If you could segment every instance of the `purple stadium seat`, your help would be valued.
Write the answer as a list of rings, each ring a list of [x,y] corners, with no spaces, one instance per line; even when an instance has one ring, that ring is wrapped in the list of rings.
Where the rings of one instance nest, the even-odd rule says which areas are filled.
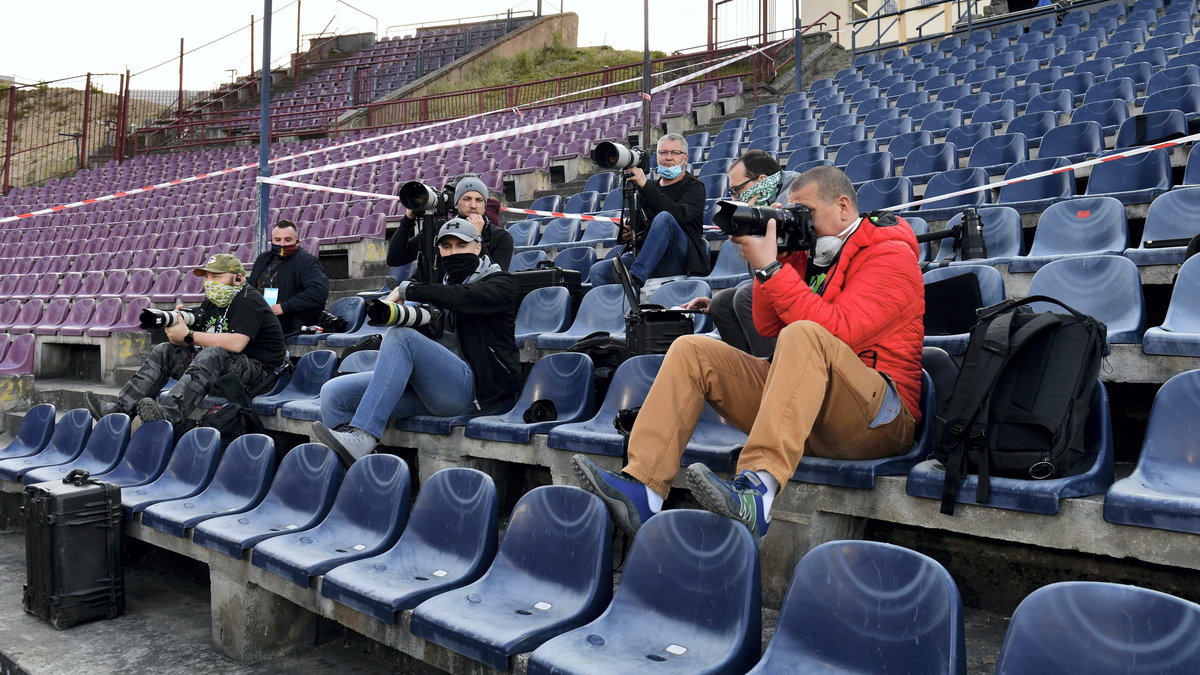
[[[96,295],[103,297],[118,297],[123,295],[127,286],[128,280],[128,272],[124,269],[115,269],[106,273],[103,279],[103,283]]]
[[[14,335],[18,335],[32,332],[40,323],[46,304],[46,303],[40,300],[30,300],[23,304],[19,313],[14,321],[13,325],[8,327],[8,332]],[[62,298],[61,302],[69,302],[67,298]],[[60,301],[57,299],[50,302]]]
[[[34,333],[38,335],[50,335],[56,332],[61,335],[81,336],[90,325],[97,306],[96,300],[91,298],[82,298],[74,302],[64,320],[57,327],[49,326],[39,326]],[[115,300],[119,302],[119,298],[108,298],[108,300]]]
[[[15,321],[23,304],[22,301],[15,299],[9,299],[0,304],[0,330],[5,330],[11,326]]]
[[[83,274],[81,283],[75,297],[88,296],[94,296],[98,295],[104,284],[106,277],[106,271],[90,271]],[[56,298],[61,297],[61,293]]]
[[[61,278],[58,290],[52,297],[57,298],[61,297],[71,299],[79,295],[79,291],[82,281],[82,274],[78,272],[67,272]]]
[[[94,327],[88,328],[87,335],[91,337],[104,337],[114,332],[136,332],[141,330],[138,319],[141,312],[152,304],[149,298],[142,297],[133,299],[122,308],[119,299],[107,299],[101,302],[93,318]],[[110,310],[106,304],[110,300],[117,300],[117,311],[120,319],[114,319],[115,323],[105,325]]]
[[[119,298],[105,298],[95,304],[95,310],[85,324],[79,325],[79,332],[75,332],[76,325],[67,325],[73,322],[65,322],[60,331],[60,335],[81,335],[85,334],[92,337],[100,337],[107,336],[120,317],[123,300]]]
[[[183,303],[189,303],[200,302],[204,300],[205,295],[203,287],[203,279],[189,272],[184,274],[183,279],[177,291],[179,301]]]
[[[174,301],[177,296],[181,278],[180,270],[176,269],[169,269],[158,273],[153,285],[148,292],[149,299],[153,302],[157,303]]]
[[[18,336],[13,340],[0,363],[0,375],[25,374],[32,374],[33,370],[35,335],[29,333]]]
[[[15,286],[8,294],[9,297],[27,299],[33,295],[38,285],[39,277],[32,273],[28,273],[16,278]]]

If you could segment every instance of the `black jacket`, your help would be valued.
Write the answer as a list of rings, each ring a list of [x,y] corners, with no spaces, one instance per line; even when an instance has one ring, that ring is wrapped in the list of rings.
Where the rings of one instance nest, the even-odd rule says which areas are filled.
[[[483,410],[500,401],[515,398],[522,384],[517,347],[515,343],[516,279],[508,272],[497,272],[469,284],[441,284],[413,283],[405,290],[405,299],[435,305],[447,312],[443,316],[443,325],[457,334],[462,353],[474,375],[476,401]]]
[[[420,247],[420,238],[415,233],[415,221],[405,216],[399,221],[399,226],[390,241],[387,256],[387,264],[392,267],[408,264],[416,260]],[[487,225],[482,233],[483,255],[487,255],[490,260],[500,266],[502,270],[507,271],[513,255],[514,245],[512,236],[503,228],[492,224],[490,220],[485,218]],[[430,253],[435,256],[435,278],[440,278],[442,275],[436,250]],[[415,280],[428,281],[415,276]],[[437,228],[442,224],[437,221]]]
[[[296,331],[302,326],[316,324],[328,301],[329,281],[318,259],[301,248],[291,255],[281,259],[270,251],[259,254],[247,283],[260,291],[262,287],[275,287],[279,289],[279,302],[284,312],[278,319],[285,335]]]
[[[687,274],[694,276],[704,276],[710,273],[711,269],[709,246],[703,235],[703,219],[706,195],[703,183],[689,173],[684,173],[681,181],[664,187],[659,185],[656,181],[648,180],[639,190],[642,200],[642,210],[646,217],[646,227],[657,214],[664,211],[669,212],[679,224],[688,239],[688,253]]]

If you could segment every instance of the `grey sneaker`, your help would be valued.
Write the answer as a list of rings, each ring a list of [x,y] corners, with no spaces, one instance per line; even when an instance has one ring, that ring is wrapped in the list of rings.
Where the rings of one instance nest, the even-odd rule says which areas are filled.
[[[102,402],[93,392],[89,391],[84,393],[84,405],[91,415],[94,421],[98,421],[103,417],[110,413],[117,412],[115,404],[107,403]]]
[[[335,452],[346,466],[350,466],[357,460],[373,452],[378,443],[378,439],[366,432],[346,424],[340,425],[333,431],[320,422],[316,421],[312,425],[312,433],[317,442],[325,445]]]
[[[735,476],[732,481],[725,481],[718,477],[706,466],[700,463],[695,463],[686,468],[686,475],[689,487],[697,499],[706,510],[737,520],[745,525],[760,543],[765,536],[770,523],[766,521],[762,498],[767,490],[761,479],[752,471],[743,471]]]
[[[145,422],[157,420],[162,420],[171,421],[166,412],[162,407],[155,399],[147,397],[139,400],[136,406],[137,415]]]
[[[631,536],[635,536],[643,523],[655,514],[650,509],[644,484],[634,479],[626,477],[618,473],[602,469],[585,456],[578,454],[573,456],[572,461],[575,472],[582,481],[585,488],[600,497],[608,507],[613,521]]]

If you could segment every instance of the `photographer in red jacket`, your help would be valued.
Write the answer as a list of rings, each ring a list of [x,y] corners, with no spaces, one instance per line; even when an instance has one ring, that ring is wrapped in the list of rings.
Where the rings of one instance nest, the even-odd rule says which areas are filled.
[[[842,170],[820,166],[802,174],[789,186],[788,201],[809,208],[816,242],[807,251],[778,252],[775,219],[769,220],[764,236],[733,236],[755,272],[753,315],[758,332],[779,339],[770,363],[705,336],[685,336],[673,343],[643,405],[629,440],[628,462],[622,473],[605,471],[580,454],[573,460],[585,486],[605,500],[616,523],[632,534],[660,508],[677,473],[680,460],[706,401],[748,436],[733,481],[722,480],[699,462],[686,468],[688,485],[704,508],[741,521],[760,539],[767,531],[771,503],[792,476],[803,454],[854,461],[897,455],[910,448],[919,416],[924,303],[924,286],[917,262],[918,246],[910,226],[890,213],[860,218],[853,186]]]

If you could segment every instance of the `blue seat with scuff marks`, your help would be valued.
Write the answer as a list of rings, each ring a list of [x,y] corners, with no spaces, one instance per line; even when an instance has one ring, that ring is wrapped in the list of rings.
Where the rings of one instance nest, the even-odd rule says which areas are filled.
[[[538,487],[525,494],[516,504],[494,561],[482,578],[471,584],[433,597],[418,605],[411,616],[411,633],[497,669],[508,669],[511,656],[534,649],[550,638],[596,619],[611,600],[613,585],[611,541],[613,524],[601,499],[574,486],[555,485]]]
[[[1163,384],[1155,398],[1136,467],[1131,476],[1114,482],[1104,500],[1104,519],[1112,523],[1200,534],[1200,446],[1195,442],[1200,433],[1200,418],[1196,414],[1200,407],[1200,370],[1192,370],[1176,375]]]
[[[281,460],[270,488],[261,502],[251,510],[242,513],[216,517],[199,523],[193,533],[193,542],[235,558],[241,558],[245,550],[270,537],[310,528],[323,519],[331,507],[345,472],[335,454],[324,445],[308,442],[295,447]]]
[[[395,622],[397,612],[414,607],[430,597],[477,580],[491,563],[496,553],[498,536],[498,504],[495,486],[490,476],[475,469],[449,468],[435,473],[422,486],[416,497],[408,523],[394,547],[378,555],[339,565],[325,574],[320,588],[323,596],[388,623]]]
[[[1003,206],[994,206],[977,209],[981,220],[987,258],[980,259],[963,260],[961,251],[953,237],[940,240],[938,251],[932,258],[935,262],[950,258],[950,265],[996,265],[1008,263],[1011,258],[1024,254],[1024,244],[1020,214],[1014,208]],[[961,224],[962,214],[958,213],[947,222],[947,229],[951,229]]]
[[[252,402],[254,412],[261,415],[274,415],[277,410],[287,402],[319,397],[322,385],[332,377],[337,361],[337,354],[330,350],[316,350],[306,354],[300,358],[286,387],[278,393],[256,397]]]
[[[187,529],[195,527],[201,521],[219,516],[246,511],[258,504],[266,493],[275,469],[275,448],[273,440],[268,436],[260,434],[245,434],[232,441],[221,458],[211,482],[202,492],[192,497],[161,502],[151,505],[143,511],[141,523],[145,526],[179,537],[184,537]]]
[[[667,510],[648,520],[635,538],[618,588],[608,608],[597,620],[544,642],[530,657],[528,671],[531,675],[549,675],[553,673],[608,673],[638,670],[642,663],[647,673],[697,673],[744,672],[758,661],[761,649],[761,624],[759,555],[750,531],[733,520],[696,509]]]
[[[317,525],[307,530],[285,534],[262,541],[254,546],[250,563],[306,588],[312,576],[320,575],[341,564],[380,553],[395,544],[407,520],[409,507],[410,477],[407,463],[395,455],[371,454],[357,460],[349,469],[327,516]]]
[[[1200,605],[1165,593],[1123,584],[1083,581],[1058,582],[1038,589],[1022,601],[1013,614],[996,664],[996,673],[1003,675],[1038,672],[1073,672],[1103,675],[1183,675],[1195,672],[1200,656],[1200,640],[1194,639],[1200,627]]]
[[[56,408],[50,404],[38,404],[25,413],[15,437],[7,446],[0,450],[0,459],[8,459],[28,456],[41,452],[50,441],[55,429]]]
[[[127,488],[142,485],[158,478],[167,466],[174,447],[174,430],[170,423],[164,420],[145,421],[134,431],[119,463],[111,470],[102,474],[95,474],[93,477]]]
[[[505,414],[476,417],[467,422],[464,433],[466,437],[522,444],[527,444],[534,433],[545,433],[557,425],[584,420],[592,415],[594,402],[593,365],[590,357],[581,353],[564,352],[547,355],[533,365],[515,406]]]
[[[619,410],[641,406],[662,362],[663,355],[641,355],[630,358],[620,365],[614,373],[606,396],[595,416],[586,421],[562,425],[550,430],[546,441],[549,447],[562,450],[614,456],[620,456],[623,452],[623,438],[612,425]]]
[[[678,307],[696,297],[706,297],[711,298],[712,294],[711,288],[703,279],[684,279],[671,281],[660,286],[652,292],[649,302],[667,308]],[[693,313],[694,333],[707,333],[713,330],[711,318],[707,313]]]
[[[1140,277],[1137,266],[1123,256],[1096,256],[1067,258],[1049,263],[1035,274],[1030,284],[1029,295],[1040,295],[1052,297],[1104,323],[1107,328],[1107,342],[1115,344],[1139,344],[1147,327],[1145,309]],[[1063,311],[1055,305],[1047,303],[1032,303],[1033,311]]]
[[[526,341],[535,339],[543,333],[556,333],[566,330],[571,318],[571,302],[570,293],[567,288],[560,286],[537,288],[530,292],[522,300],[516,316],[516,340],[518,347],[523,346]]]
[[[1149,328],[1143,336],[1143,349],[1146,354],[1189,356],[1200,356],[1200,256],[1193,256],[1182,265],[1175,283],[1163,325]]]
[[[710,273],[706,276],[692,277],[706,282],[712,290],[732,287],[749,278],[750,274],[748,264],[742,255],[740,245],[728,240],[719,247],[717,258]]]
[[[990,501],[981,504],[975,500],[979,476],[971,474],[960,480],[956,501],[961,504],[970,504],[1050,515],[1058,513],[1060,499],[1103,493],[1111,485],[1114,475],[1114,459],[1111,420],[1107,393],[1102,382],[1097,381],[1090,402],[1089,414],[1085,429],[1084,455],[1075,464],[1070,476],[1041,480],[1027,480],[995,476],[990,477],[991,492]],[[908,474],[906,488],[908,495],[941,500],[945,472],[941,464],[931,458],[918,464]]]
[[[86,471],[90,474],[99,474],[113,469],[120,461],[130,440],[130,417],[120,412],[104,416],[95,425],[81,453],[73,460],[63,463],[43,466],[27,472],[22,476],[22,480],[26,485],[45,481],[60,480],[73,470],[77,469]]]
[[[1188,241],[1200,234],[1200,229],[1191,214],[1197,213],[1200,208],[1200,188],[1177,188],[1154,199],[1150,204],[1145,220],[1143,234],[1139,247],[1126,249],[1123,255],[1139,265],[1178,264],[1184,262]],[[1174,240],[1169,247],[1160,245],[1168,240]],[[1147,242],[1160,242],[1153,247],[1147,247]],[[1189,167],[1193,164],[1189,155]],[[1200,168],[1200,162],[1195,163]]]
[[[997,203],[1013,207],[1021,213],[1033,213],[1042,212],[1058,201],[1075,196],[1076,192],[1075,174],[1072,168],[1030,180],[1001,186]],[[1060,157],[1020,161],[1013,165],[1005,172],[1004,179],[1009,180],[1064,168],[1070,165],[1067,159]]]
[[[78,408],[67,412],[54,426],[54,430],[49,440],[38,453],[17,457],[0,460],[0,478],[11,481],[18,481],[23,474],[33,469],[68,462],[79,456],[92,432],[92,418],[86,409]]]
[[[345,319],[347,323],[347,332],[355,331],[360,327],[365,319],[365,311],[366,303],[364,297],[354,296],[339,298],[331,304],[327,311],[331,314]],[[325,333],[316,333],[312,334],[300,334],[291,337],[287,340],[288,344],[307,345],[315,345],[324,340],[329,335]]]
[[[537,337],[537,347],[545,349],[566,349],[590,333],[598,331],[608,332],[613,338],[624,339],[625,313],[628,307],[623,288],[618,284],[609,284],[592,288],[584,297],[574,321],[566,331],[543,333]]]
[[[924,555],[892,544],[868,541],[830,541],[809,551],[797,565],[781,607],[778,626],[758,666],[748,672],[754,675],[790,672],[902,672],[955,675],[966,673],[965,629],[961,599],[954,580],[941,564]]]
[[[206,487],[211,480],[222,453],[220,434],[216,429],[209,427],[196,427],[184,434],[177,444],[163,473],[153,481],[122,491],[122,504],[125,520],[131,520],[138,513],[154,503],[196,495]]]
[[[320,395],[315,398],[295,400],[283,404],[279,409],[280,416],[285,418],[312,421],[320,420]],[[379,354],[379,350],[360,350],[349,354],[338,365],[336,370],[337,374],[343,374],[369,372],[374,370]]]

